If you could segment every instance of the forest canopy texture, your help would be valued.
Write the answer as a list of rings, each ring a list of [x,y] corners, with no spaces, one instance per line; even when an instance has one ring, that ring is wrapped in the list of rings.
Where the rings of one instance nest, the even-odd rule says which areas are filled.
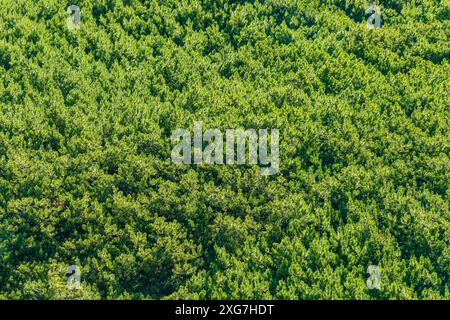
[[[367,29],[367,0],[282,0],[238,1],[212,0],[72,0],[0,0],[0,299],[439,299],[450,299],[450,123],[450,0],[380,1],[381,28]],[[179,165],[171,161],[171,132],[178,128],[192,129],[194,121],[202,121],[204,128],[278,128],[280,133],[280,169],[276,175],[262,176],[258,165]],[[67,28],[67,8],[72,4],[81,7],[81,28]],[[66,271],[72,264],[80,267],[81,289],[69,290]],[[366,282],[370,265],[377,265],[381,274],[380,289],[369,289]]]

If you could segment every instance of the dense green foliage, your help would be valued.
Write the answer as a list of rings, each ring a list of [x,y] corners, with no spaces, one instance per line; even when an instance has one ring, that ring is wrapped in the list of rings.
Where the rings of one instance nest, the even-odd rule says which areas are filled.
[[[276,0],[244,1],[208,0],[72,0],[2,0],[0,10],[0,299],[102,298],[106,299],[229,298],[252,299],[450,299],[450,39],[450,0],[382,1],[382,28],[370,30],[365,27],[367,0]],[[177,128],[192,128],[194,120],[203,121],[205,128],[278,128],[280,132],[280,173],[264,178],[256,165],[176,165],[171,162],[171,132]],[[66,8],[72,3],[81,7],[81,30],[68,30]],[[82,290],[70,290],[66,286],[67,266],[80,265]],[[381,290],[368,290],[366,267],[375,264],[381,269]]]

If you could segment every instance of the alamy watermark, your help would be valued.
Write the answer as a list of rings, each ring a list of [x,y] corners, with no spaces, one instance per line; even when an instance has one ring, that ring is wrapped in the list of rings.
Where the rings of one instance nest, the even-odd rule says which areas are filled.
[[[366,15],[370,15],[367,20],[367,27],[368,29],[381,28],[381,8],[376,5],[372,4],[365,10]]]
[[[380,290],[381,288],[381,271],[380,271],[378,266],[376,265],[371,265],[367,268],[366,272],[370,275],[369,276],[366,281],[367,288],[372,290],[375,289]]]
[[[68,267],[66,274],[67,276],[68,274],[67,281],[67,286],[69,290],[81,289],[81,270],[79,266],[75,265],[72,265]]]
[[[174,145],[171,156],[173,162],[179,164],[225,164],[229,165],[236,164],[241,165],[243,164],[262,165],[261,171],[261,175],[276,175],[279,171],[279,129],[273,129],[269,130],[265,129],[249,129],[245,130],[241,129],[226,129],[224,134],[218,129],[207,129],[203,135],[202,122],[195,121],[193,136],[188,129],[178,129],[172,132],[172,142]],[[267,149],[270,138],[270,155]],[[246,151],[248,148],[248,155]]]
[[[80,29],[81,25],[81,11],[79,7],[75,5],[72,5],[68,7],[66,11],[66,12],[71,15],[66,19],[66,23],[69,30],[73,30]]]

